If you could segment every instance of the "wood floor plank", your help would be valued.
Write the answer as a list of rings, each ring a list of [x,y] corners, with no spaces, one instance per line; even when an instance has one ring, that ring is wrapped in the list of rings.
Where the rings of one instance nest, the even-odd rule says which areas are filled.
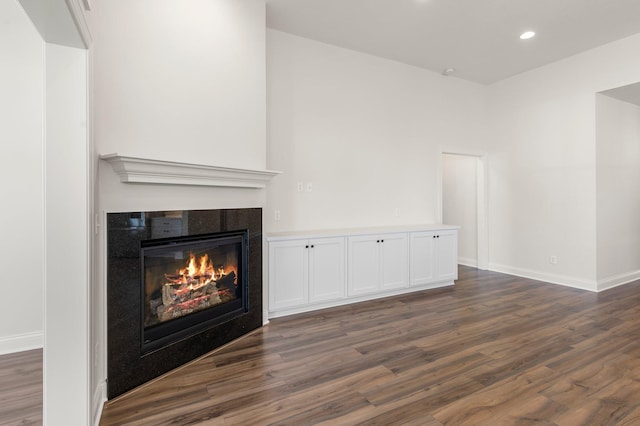
[[[43,381],[42,368],[42,350],[38,349],[4,355],[0,356],[0,425],[37,425],[42,424],[42,385]]]
[[[545,385],[546,381],[555,376],[554,372],[546,367],[541,366],[501,381],[454,402],[434,411],[433,417],[445,425],[464,425],[487,424],[499,417],[504,413],[510,411],[537,394],[537,390]]]
[[[555,425],[551,418],[564,413],[567,408],[541,395],[536,395],[529,399],[524,400],[519,404],[515,404],[512,409],[501,410],[505,412],[500,414],[491,420],[492,424],[498,426],[525,425],[534,425],[538,426],[543,425],[548,426]]]
[[[275,319],[269,325],[205,357],[131,393],[106,404],[100,425],[327,425],[497,425],[526,424],[547,425],[640,424],[640,281],[598,294],[517,277],[460,266],[458,280],[453,288],[425,291]]]

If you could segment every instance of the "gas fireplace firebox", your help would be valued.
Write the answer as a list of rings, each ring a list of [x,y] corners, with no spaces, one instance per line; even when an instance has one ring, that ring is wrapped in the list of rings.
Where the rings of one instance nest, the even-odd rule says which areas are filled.
[[[193,333],[246,312],[246,272],[244,268],[247,262],[246,246],[247,242],[246,230],[233,232],[186,237],[154,239],[141,241],[141,258],[142,321],[141,346],[143,354],[164,346]]]
[[[245,209],[171,211],[109,213],[107,219],[107,283],[108,395],[110,399],[200,356],[262,325],[262,243],[261,208]]]

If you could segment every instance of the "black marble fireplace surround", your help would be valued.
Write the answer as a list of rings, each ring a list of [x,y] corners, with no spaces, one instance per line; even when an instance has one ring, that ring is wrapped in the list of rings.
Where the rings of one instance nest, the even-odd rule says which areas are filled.
[[[107,213],[107,352],[107,397],[111,399],[211,351],[261,326],[262,322],[262,213],[260,208],[241,209],[172,211]],[[239,231],[246,232],[248,253],[246,272],[248,294],[245,306],[242,311],[181,337],[175,342],[146,353],[141,347],[143,325],[141,281],[142,277],[141,246],[146,241],[170,237],[178,238],[221,233],[233,233]]]

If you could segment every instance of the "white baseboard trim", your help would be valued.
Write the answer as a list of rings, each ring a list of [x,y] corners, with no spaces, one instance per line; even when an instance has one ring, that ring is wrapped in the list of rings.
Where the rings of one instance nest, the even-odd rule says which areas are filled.
[[[599,292],[627,284],[640,279],[640,270],[622,274],[621,274],[603,279],[597,280],[597,288]]]
[[[392,296],[407,294],[420,291],[453,286],[455,281],[451,281],[443,281],[432,283],[400,288],[362,295],[354,296],[345,296],[341,299],[337,299],[329,301],[312,303],[295,307],[281,309],[269,312],[269,318],[272,319],[280,317],[334,307],[342,306]]]
[[[39,332],[25,333],[23,334],[10,336],[0,337],[0,355],[4,354],[20,352],[28,350],[43,348],[44,340],[43,332]]]
[[[92,406],[94,418],[93,426],[99,426],[104,405],[107,400],[106,395],[106,381],[103,380],[96,388],[93,397]]]
[[[477,259],[468,258],[464,257],[459,257],[458,260],[458,264],[466,266],[478,268],[478,264]]]
[[[522,277],[546,282],[559,285],[595,292],[599,290],[596,282],[572,277],[552,274],[522,268],[512,267],[493,263],[489,263],[489,270],[493,271]]]

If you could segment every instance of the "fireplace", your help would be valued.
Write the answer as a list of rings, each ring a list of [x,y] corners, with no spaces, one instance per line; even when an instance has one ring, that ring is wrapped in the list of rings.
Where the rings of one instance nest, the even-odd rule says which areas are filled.
[[[188,335],[226,321],[247,311],[247,291],[245,266],[247,262],[247,230],[231,232],[184,237],[145,240],[141,242],[141,262],[142,320],[141,347],[144,354],[172,343]]]
[[[110,399],[173,369],[261,326],[262,322],[262,249],[261,208],[242,209],[136,212],[107,213],[107,287],[108,395]]]

